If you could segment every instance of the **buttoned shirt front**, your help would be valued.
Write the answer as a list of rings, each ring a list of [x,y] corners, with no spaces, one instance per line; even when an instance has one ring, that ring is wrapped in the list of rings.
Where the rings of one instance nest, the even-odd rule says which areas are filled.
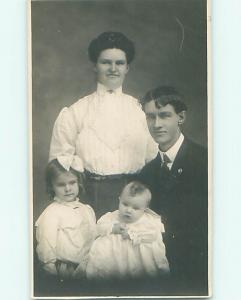
[[[144,113],[136,99],[122,92],[122,88],[109,92],[103,85],[98,84],[96,92],[79,100],[68,108],[64,108],[60,113],[55,123],[53,131],[50,149],[50,160],[56,158],[67,170],[70,166],[83,173],[84,169],[100,175],[125,174],[129,174],[134,173],[141,169],[146,163],[154,158],[158,151],[158,146],[153,140],[148,130]]]

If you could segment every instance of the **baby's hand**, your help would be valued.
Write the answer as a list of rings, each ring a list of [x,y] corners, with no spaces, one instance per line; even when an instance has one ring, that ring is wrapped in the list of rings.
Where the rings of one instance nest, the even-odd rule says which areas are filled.
[[[123,230],[121,234],[123,239],[130,239],[130,236],[129,236],[127,228],[124,229],[126,230]]]
[[[122,234],[122,232],[126,230],[126,226],[125,224],[117,223],[113,225],[112,229],[112,233],[115,234]]]

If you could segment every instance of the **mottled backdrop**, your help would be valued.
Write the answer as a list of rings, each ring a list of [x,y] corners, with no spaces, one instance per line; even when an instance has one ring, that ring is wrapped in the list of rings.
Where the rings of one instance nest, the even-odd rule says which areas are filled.
[[[206,1],[201,0],[101,0],[69,1],[32,1],[32,79],[33,163],[34,221],[49,202],[45,192],[44,177],[44,170],[48,160],[48,153],[53,124],[61,108],[70,105],[80,98],[95,90],[93,67],[88,59],[87,50],[90,40],[104,31],[121,31],[135,42],[136,49],[136,57],[132,64],[123,88],[125,92],[139,98],[149,89],[164,84],[176,86],[185,97],[185,101],[189,108],[187,121],[184,128],[186,134],[200,144],[207,145],[207,70],[206,35]]]

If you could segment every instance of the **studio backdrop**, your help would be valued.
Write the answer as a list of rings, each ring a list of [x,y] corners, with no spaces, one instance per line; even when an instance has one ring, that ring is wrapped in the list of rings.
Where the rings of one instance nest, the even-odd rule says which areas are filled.
[[[33,187],[33,223],[50,202],[46,192],[44,176],[44,171],[48,162],[50,142],[54,123],[59,113],[63,107],[68,107],[79,99],[93,92],[96,88],[94,68],[88,57],[88,47],[91,40],[105,31],[116,31],[124,33],[135,45],[136,53],[134,61],[132,62],[123,87],[124,92],[138,99],[142,98],[147,91],[161,85],[172,85],[181,93],[188,108],[187,119],[182,130],[193,140],[200,145],[207,146],[208,128],[207,115],[207,3],[203,0],[82,0],[80,1],[31,1],[31,32],[32,84],[32,152]]]

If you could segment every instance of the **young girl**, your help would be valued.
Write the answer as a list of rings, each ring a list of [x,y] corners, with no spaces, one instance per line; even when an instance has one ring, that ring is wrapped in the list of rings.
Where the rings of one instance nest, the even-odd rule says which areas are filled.
[[[169,272],[169,265],[165,253],[165,246],[162,239],[162,232],[164,232],[164,227],[159,216],[148,208],[149,203],[151,199],[151,193],[143,184],[134,181],[125,186],[119,198],[119,210],[113,212],[109,212],[99,219],[97,225],[98,237],[93,244],[90,252],[88,265],[86,270],[88,279],[115,279],[138,278],[149,276],[154,277],[165,274]]]
[[[61,278],[70,278],[75,277],[76,269],[78,265],[78,276],[84,275],[88,258],[88,254],[92,243],[95,238],[96,232],[96,221],[94,212],[91,207],[80,202],[78,197],[79,193],[80,179],[79,175],[75,170],[71,169],[67,171],[58,163],[57,158],[48,164],[46,171],[46,176],[47,190],[54,201],[45,209],[36,222],[37,253],[39,259],[42,263],[42,267],[47,273],[58,276]]]

